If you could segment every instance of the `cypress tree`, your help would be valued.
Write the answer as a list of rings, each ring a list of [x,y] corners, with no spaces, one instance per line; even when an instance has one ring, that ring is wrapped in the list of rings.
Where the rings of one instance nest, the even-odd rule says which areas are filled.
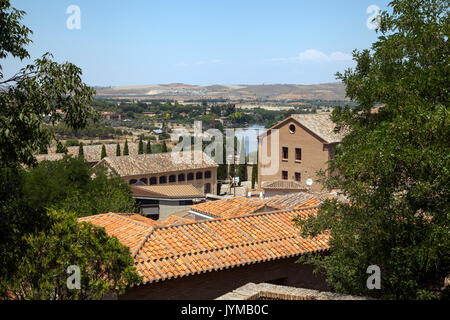
[[[144,153],[144,149],[143,144],[142,135],[139,139],[138,150],[138,154],[142,154]]]
[[[78,157],[80,158],[84,158],[84,146],[83,142],[80,142],[79,146]]]
[[[105,158],[107,156],[106,149],[105,145],[103,143],[101,153],[101,159]]]
[[[116,156],[121,156],[121,154],[120,143],[117,143],[116,150]]]
[[[124,148],[123,155],[126,156],[130,155],[129,154],[129,151],[127,139],[124,146]]]
[[[152,149],[150,140],[149,139],[146,145],[146,154],[152,154]]]
[[[165,141],[164,140],[161,148],[161,152],[163,153],[167,153],[168,151],[167,146]]]
[[[247,179],[245,179],[246,163],[245,144],[245,137],[242,138],[242,139],[239,157],[238,171],[239,181],[239,186],[241,186],[241,183]]]
[[[251,184],[252,182],[252,189],[255,189],[255,187],[257,180],[258,168],[257,164],[253,164],[252,171]]]

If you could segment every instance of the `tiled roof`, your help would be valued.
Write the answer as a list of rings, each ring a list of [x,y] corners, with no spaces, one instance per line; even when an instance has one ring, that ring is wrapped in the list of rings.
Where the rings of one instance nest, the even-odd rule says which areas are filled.
[[[291,193],[284,195],[279,195],[264,199],[267,206],[274,207],[281,209],[296,209],[308,206],[317,205],[321,203],[321,198],[318,197],[310,193],[301,192],[297,193]]]
[[[108,214],[102,214],[79,218],[79,222],[88,222],[94,225],[105,228],[105,230],[109,235],[117,237],[120,242],[130,248],[131,253],[134,254],[142,243],[145,237],[154,227],[159,225],[156,221],[149,219],[137,214],[106,213]]]
[[[297,121],[302,125],[307,128],[322,139],[328,143],[336,143],[342,141],[344,134],[342,133],[334,133],[335,123],[331,119],[329,114],[295,114],[290,116]]]
[[[163,223],[162,221],[162,225],[169,226],[177,225],[195,222],[196,221],[185,217],[181,217],[176,215],[170,215]]]
[[[299,230],[292,220],[299,215],[305,217],[316,213],[318,209],[311,208],[303,210],[260,214],[224,219],[211,220],[175,226],[155,228],[146,238],[134,258],[137,271],[143,276],[144,284],[192,275],[285,258],[295,257],[308,252],[318,252],[328,249],[328,237],[321,235],[313,239],[305,239],[299,235]]]
[[[62,160],[64,156],[64,154],[58,154],[50,153],[48,154],[39,154],[35,156],[36,159],[39,163],[43,161],[53,161]]]
[[[328,249],[328,235],[320,235],[312,239],[307,239],[300,236],[298,227],[294,224],[293,219],[298,216],[307,217],[317,213],[317,208],[311,207],[300,210],[270,212],[231,218],[209,220],[198,222],[167,226],[160,226],[154,221],[147,224],[139,219],[148,219],[136,215],[116,214],[106,214],[78,219],[104,228],[110,236],[115,236],[125,245],[130,247],[137,271],[143,278],[144,284],[176,278],[280,259],[298,256],[306,253],[323,251]]]
[[[132,195],[136,197],[173,198],[177,199],[186,198],[200,198],[205,197],[203,193],[192,185],[156,185],[154,186],[131,186]]]
[[[83,145],[84,159],[88,162],[97,162],[101,160],[101,155],[102,145]],[[37,161],[40,162],[46,160],[54,161],[55,160],[61,160],[65,154],[56,153],[56,147],[51,147],[53,148],[49,148],[49,154],[39,155],[36,156]],[[105,144],[107,156],[112,157],[116,157],[116,152],[117,144]],[[138,144],[128,142],[129,152],[130,155],[138,155]],[[68,154],[76,157],[78,156],[79,148],[77,145],[72,147],[68,147]],[[124,147],[124,143],[120,144],[121,148],[121,153],[123,153]]]
[[[306,190],[309,188],[305,185],[291,180],[277,180],[273,181],[264,182],[261,189],[266,189],[285,190]]]
[[[121,176],[133,176],[149,174],[157,174],[161,173],[211,168],[215,168],[218,166],[212,159],[202,152],[182,152],[183,161],[180,163],[174,160],[173,153],[168,153],[150,154],[129,156],[113,157],[106,157],[95,166],[103,165],[107,166]],[[196,160],[200,158],[200,162]]]
[[[226,198],[214,201],[209,201],[191,206],[190,210],[214,218],[223,218],[234,217],[262,212],[267,212],[277,210],[284,210],[301,208],[307,206],[316,205],[321,203],[321,198],[317,197],[313,194],[302,192],[297,193],[292,193],[285,195],[279,195],[261,200],[259,199],[240,197],[236,197]]]
[[[191,211],[197,212],[214,218],[218,218],[233,217],[240,216],[246,214],[250,214],[265,207],[265,203],[262,201],[252,199],[243,197],[233,197],[229,198],[225,198],[220,200],[210,201],[198,204],[191,207]]]

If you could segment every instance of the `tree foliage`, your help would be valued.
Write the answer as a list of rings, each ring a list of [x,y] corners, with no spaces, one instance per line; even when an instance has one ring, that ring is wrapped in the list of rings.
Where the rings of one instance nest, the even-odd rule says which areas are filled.
[[[24,236],[27,247],[22,256],[18,271],[2,285],[7,286],[8,294],[15,299],[37,300],[99,299],[108,294],[119,294],[124,292],[128,285],[140,283],[140,278],[135,272],[133,259],[128,248],[121,245],[117,238],[108,236],[103,228],[96,227],[88,223],[78,223],[76,214],[68,212],[52,210],[48,212],[49,226],[48,230]],[[67,280],[69,276],[67,272],[69,266],[76,266],[80,268],[80,289],[68,289]]]
[[[444,278],[449,272],[450,233],[449,226],[450,155],[449,104],[449,48],[447,43],[449,28],[449,2],[440,0],[395,0],[390,3],[392,13],[382,12],[379,38],[370,51],[354,52],[357,67],[337,76],[347,85],[347,96],[359,104],[358,108],[336,108],[332,116],[339,129],[347,133],[330,164],[329,176],[323,180],[328,189],[341,189],[350,202],[326,201],[316,217],[300,222],[306,235],[312,236],[331,229],[330,255],[323,257],[316,256],[311,259],[325,270],[329,282],[337,291],[385,298],[408,299],[438,297]],[[381,290],[370,290],[366,287],[367,269],[371,264],[381,267]],[[385,105],[374,112],[372,108],[378,103]]]
[[[46,54],[9,78],[5,79],[0,67],[0,241],[0,298],[16,297],[22,299],[51,299],[100,298],[109,291],[121,292],[126,285],[133,284],[137,279],[129,251],[115,239],[107,237],[104,231],[90,226],[77,225],[77,216],[109,210],[105,201],[120,194],[114,206],[131,201],[128,186],[119,185],[118,181],[110,180],[105,174],[95,172],[95,178],[91,180],[90,169],[82,159],[63,160],[52,165],[45,163],[31,172],[24,169],[22,165],[36,166],[35,152],[45,152],[55,137],[50,128],[57,123],[63,123],[73,130],[83,129],[88,122],[96,119],[98,115],[92,105],[94,90],[83,83],[81,69],[68,62],[61,64],[53,61],[51,54]],[[0,59],[10,56],[21,59],[30,58],[25,46],[31,42],[29,38],[31,31],[20,22],[25,13],[12,7],[9,0],[0,0]],[[78,265],[82,271],[82,291],[67,292],[63,277],[67,280],[66,267],[68,263]],[[47,208],[60,206],[70,211],[46,211]],[[102,201],[94,201],[100,196]]]
[[[123,153],[124,156],[128,156],[129,155],[129,151],[128,142],[126,139],[125,143]]]

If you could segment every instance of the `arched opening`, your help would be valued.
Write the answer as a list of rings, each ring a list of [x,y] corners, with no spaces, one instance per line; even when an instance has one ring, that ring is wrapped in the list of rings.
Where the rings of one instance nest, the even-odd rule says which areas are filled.
[[[165,176],[160,176],[159,179],[159,184],[166,184],[167,182],[167,177]]]
[[[148,181],[147,178],[141,178],[140,181],[147,185]]]
[[[138,181],[135,179],[131,179],[129,182],[130,185],[132,185],[136,183]]]
[[[194,180],[194,174],[192,173],[188,173],[187,178],[188,181],[190,181]]]
[[[197,172],[196,175],[196,179],[199,180],[203,179],[203,172]]]
[[[169,178],[169,183],[175,183],[176,181],[176,175],[170,175]]]
[[[178,181],[181,182],[185,181],[185,174],[179,174],[178,177]]]
[[[205,179],[210,179],[211,177],[211,171],[206,171],[205,174]]]
[[[150,185],[157,185],[157,178],[155,177],[151,177],[150,180]]]
[[[210,193],[211,193],[211,185],[210,183],[206,183],[204,187],[204,192],[205,194]]]

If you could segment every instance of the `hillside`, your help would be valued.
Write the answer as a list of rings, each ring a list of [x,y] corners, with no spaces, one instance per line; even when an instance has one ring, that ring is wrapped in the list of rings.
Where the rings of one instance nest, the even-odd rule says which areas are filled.
[[[287,84],[249,85],[218,85],[200,86],[176,83],[178,84],[167,84],[113,87],[96,87],[98,97],[124,98],[149,99],[199,100],[197,99],[217,99],[240,100],[250,101],[255,100],[272,100],[276,101],[295,100],[345,100],[345,86],[341,83],[331,83],[308,85]]]

